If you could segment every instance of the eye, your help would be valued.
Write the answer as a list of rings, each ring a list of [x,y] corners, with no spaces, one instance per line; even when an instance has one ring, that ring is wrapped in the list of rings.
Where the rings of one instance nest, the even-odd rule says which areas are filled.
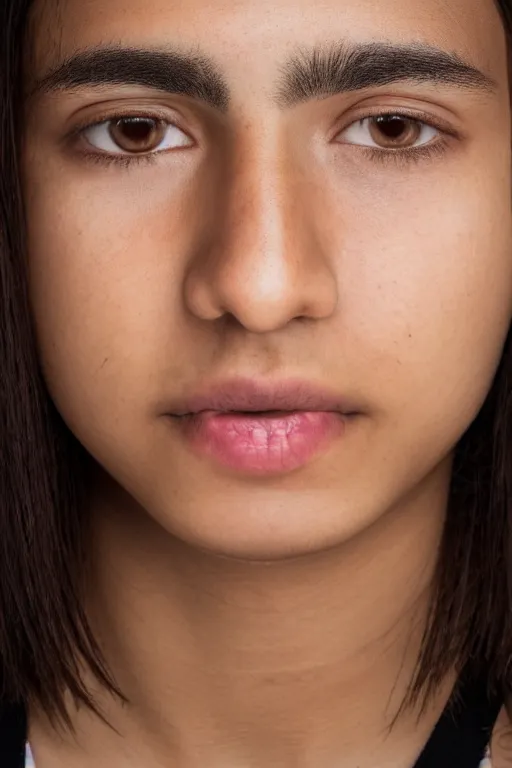
[[[352,144],[389,150],[395,149],[400,150],[421,146],[428,143],[439,134],[439,130],[433,126],[419,120],[403,114],[392,113],[367,117],[353,123],[336,136],[342,139],[342,143]]]
[[[191,145],[192,141],[184,132],[175,125],[158,118],[143,116],[125,116],[118,118],[111,119],[87,127],[80,132],[88,143],[97,149],[110,154],[145,154],[158,152]]]

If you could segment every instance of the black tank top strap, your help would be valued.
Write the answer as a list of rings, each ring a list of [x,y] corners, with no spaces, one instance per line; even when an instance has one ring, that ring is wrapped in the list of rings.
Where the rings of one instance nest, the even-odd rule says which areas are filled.
[[[27,721],[25,708],[21,705],[8,705],[0,708],[0,765],[4,768],[24,768],[25,764],[25,756],[27,729]]]
[[[494,727],[503,703],[503,697],[498,694],[489,696],[486,678],[475,679],[463,673],[446,707],[437,723],[414,768],[478,768],[486,755]]]

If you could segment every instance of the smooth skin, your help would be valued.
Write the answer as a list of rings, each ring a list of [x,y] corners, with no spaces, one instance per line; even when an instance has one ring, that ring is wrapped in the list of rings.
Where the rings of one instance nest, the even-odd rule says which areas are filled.
[[[51,396],[69,427],[98,463],[92,497],[88,612],[109,664],[131,705],[125,708],[98,691],[98,701],[120,736],[69,703],[79,742],[58,737],[38,710],[30,711],[30,736],[37,768],[260,768],[411,768],[446,702],[455,678],[449,675],[419,725],[412,711],[387,730],[410,680],[426,618],[430,586],[445,515],[454,446],[480,409],[496,371],[512,314],[511,124],[504,29],[492,0],[109,0],[35,0],[26,77],[29,89],[77,51],[104,46],[157,48],[207,56],[226,85],[229,104],[223,110],[192,96],[166,93],[154,87],[116,84],[39,91],[28,100],[23,158],[28,220],[30,291],[43,369]],[[326,451],[300,470],[270,478],[242,477],[192,453],[165,412],[165,404],[233,375],[272,381],[300,377],[358,402],[361,413]],[[277,98],[286,65],[301,49],[369,43],[424,43],[456,55],[494,81],[494,89],[456,87],[447,83],[405,81],[309,98],[285,107]],[[153,147],[152,162],[105,162],[130,153],[111,144],[105,120],[144,115],[166,120],[165,150]],[[391,110],[423,121],[408,147],[432,143],[440,150],[396,162],[371,118]],[[85,124],[96,124],[72,140],[69,134]]]

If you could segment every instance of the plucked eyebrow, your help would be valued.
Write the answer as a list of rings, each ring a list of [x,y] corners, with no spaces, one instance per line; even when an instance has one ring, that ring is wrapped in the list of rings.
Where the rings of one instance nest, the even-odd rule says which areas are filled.
[[[305,101],[407,81],[447,86],[471,91],[493,93],[499,88],[496,81],[457,55],[422,43],[402,44],[372,42],[368,43],[346,43],[300,50],[283,65],[275,93],[275,103],[284,110]],[[230,95],[228,83],[213,60],[206,56],[164,49],[147,49],[116,47],[100,47],[78,51],[34,83],[28,95],[83,88],[117,85],[136,85],[176,95],[184,95],[203,102],[223,113],[229,109]]]

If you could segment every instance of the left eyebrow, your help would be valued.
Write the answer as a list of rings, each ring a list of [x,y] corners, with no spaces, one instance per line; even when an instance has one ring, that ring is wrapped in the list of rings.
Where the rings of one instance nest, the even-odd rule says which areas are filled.
[[[314,99],[407,81],[447,86],[470,91],[493,94],[499,89],[496,81],[455,54],[423,43],[397,44],[377,42],[355,44],[349,43],[300,51],[283,66],[281,84],[276,93],[276,102],[284,108]]]

